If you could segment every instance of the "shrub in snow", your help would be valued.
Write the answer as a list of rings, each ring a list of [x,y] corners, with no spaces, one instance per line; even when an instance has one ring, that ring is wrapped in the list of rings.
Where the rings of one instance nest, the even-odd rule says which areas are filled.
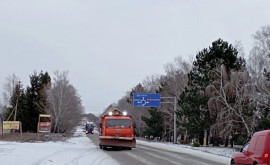
[[[198,142],[194,142],[193,145],[195,147],[200,147],[200,143]]]

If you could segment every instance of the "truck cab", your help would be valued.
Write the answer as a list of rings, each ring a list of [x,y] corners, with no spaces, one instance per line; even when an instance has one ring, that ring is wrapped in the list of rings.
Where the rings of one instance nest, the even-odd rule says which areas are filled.
[[[131,116],[128,116],[124,111],[123,113],[118,110],[113,110],[115,111],[110,111],[109,114],[106,114],[101,117],[100,133],[99,140],[99,145],[101,149],[105,149],[108,147],[117,147],[126,148],[130,150],[136,147],[136,141],[134,137],[133,136],[133,129],[132,120]]]

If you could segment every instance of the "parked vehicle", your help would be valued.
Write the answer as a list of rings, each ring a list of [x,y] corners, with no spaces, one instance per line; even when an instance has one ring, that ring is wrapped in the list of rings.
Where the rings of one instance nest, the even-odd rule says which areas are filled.
[[[94,132],[94,124],[92,123],[87,123],[85,127],[85,132],[86,134],[90,133],[93,134]]]
[[[266,130],[264,131],[256,132],[252,137],[249,143],[245,144],[241,149],[240,152],[236,153],[232,158],[231,161],[231,165],[240,165],[244,164],[249,165],[270,165],[270,160],[269,156],[270,152],[270,130]]]
[[[110,114],[106,114],[101,117],[100,132],[99,141],[99,145],[101,149],[105,149],[108,147],[119,147],[126,148],[130,150],[136,147],[136,141],[134,137],[133,136],[133,131],[132,120],[131,116],[128,116],[124,111],[123,114],[118,110],[115,110],[108,113]]]

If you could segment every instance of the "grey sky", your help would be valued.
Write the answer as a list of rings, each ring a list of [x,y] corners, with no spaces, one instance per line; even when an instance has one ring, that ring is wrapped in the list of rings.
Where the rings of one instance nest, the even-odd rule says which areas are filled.
[[[99,113],[110,104],[119,100],[125,93],[143,80],[147,76],[155,74],[164,74],[163,66],[179,55],[188,60],[188,56],[193,56],[204,47],[208,47],[214,40],[221,38],[233,44],[240,39],[247,55],[252,47],[252,40],[251,35],[262,26],[270,25],[270,0],[264,0],[186,0],[65,0],[0,0],[0,93],[3,88],[3,84],[7,76],[14,73],[20,78],[26,87],[29,83],[29,76],[36,70],[39,74],[41,70],[49,72],[52,77],[54,70],[64,71],[68,69],[70,80],[81,96],[86,112]]]

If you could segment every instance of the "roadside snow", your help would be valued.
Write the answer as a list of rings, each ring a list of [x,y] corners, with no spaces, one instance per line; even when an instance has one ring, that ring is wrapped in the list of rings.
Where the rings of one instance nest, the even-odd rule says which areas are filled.
[[[78,165],[83,165],[87,164],[96,165],[119,165],[119,163],[97,147],[93,143],[85,134],[81,129],[79,129],[73,136],[65,142],[46,142],[26,143],[14,142],[0,141],[0,164],[4,162],[5,165],[16,165],[20,164],[25,165],[71,165],[75,164]],[[192,154],[206,159],[217,160],[224,162],[228,162],[228,165],[231,157],[236,151],[233,149],[228,148],[212,147],[193,147],[185,145],[177,145],[170,143],[149,142],[140,140],[137,140],[137,143],[159,149],[166,149],[170,151]]]
[[[64,142],[50,142],[28,143],[8,142],[4,141],[0,141],[0,162],[4,162],[5,165],[19,165],[17,164],[27,165],[74,165],[72,164],[81,165],[89,164],[94,165],[108,165],[106,164],[114,165],[118,165],[119,163],[113,159],[104,152],[98,148],[92,143],[90,139],[86,137],[82,130],[78,130],[74,135],[75,136]]]
[[[213,147],[194,147],[186,145],[167,143],[155,142],[151,142],[139,140],[137,140],[137,144],[140,144],[156,148],[165,149],[172,151],[184,153],[192,154],[200,157],[207,158],[214,160],[219,160],[223,162],[230,162],[230,158],[231,158],[233,154],[237,152],[236,150],[231,148]]]

